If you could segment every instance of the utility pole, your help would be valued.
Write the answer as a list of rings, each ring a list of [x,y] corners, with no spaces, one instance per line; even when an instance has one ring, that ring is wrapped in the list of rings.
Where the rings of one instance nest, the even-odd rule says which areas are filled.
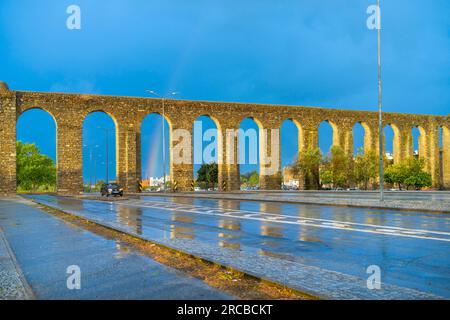
[[[166,162],[165,141],[165,100],[168,99],[164,96],[159,95],[159,94],[152,90],[145,90],[149,93],[158,97],[161,98],[162,102],[162,117],[161,121],[162,129],[162,142],[163,146],[162,147],[163,167],[163,192],[166,192]],[[169,94],[172,96],[174,96],[179,93],[174,91]]]
[[[95,171],[94,165],[95,167],[95,161],[93,167],[93,149],[98,147],[98,145],[93,146],[91,145],[89,146],[90,153],[89,157],[90,159],[90,175],[89,182],[90,180],[89,192],[92,192],[92,178],[93,170]]]
[[[380,192],[380,201],[383,202],[384,200],[384,188],[383,165],[383,133],[382,110],[382,90],[381,67],[381,13],[380,0],[377,0],[378,9],[377,20],[378,42],[378,96],[379,126],[379,170]]]
[[[161,121],[162,129],[162,145],[163,167],[163,192],[166,192],[166,162],[165,143],[165,99],[163,96],[162,101],[162,117]]]
[[[92,146],[90,146],[90,175],[89,190],[90,194],[92,190],[92,159],[93,161],[92,156]]]
[[[109,148],[108,141],[110,128],[105,128],[99,127],[97,128],[105,131],[106,141],[105,140],[106,144],[106,179],[105,183],[108,184],[109,180],[109,174],[108,176],[109,170],[108,172],[109,160]]]

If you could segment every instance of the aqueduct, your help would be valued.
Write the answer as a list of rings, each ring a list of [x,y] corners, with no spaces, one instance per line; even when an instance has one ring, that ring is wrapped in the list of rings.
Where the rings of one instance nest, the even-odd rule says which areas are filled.
[[[55,120],[57,129],[57,189],[59,193],[73,194],[82,191],[82,128],[85,117],[93,111],[103,111],[112,117],[116,124],[116,149],[117,159],[116,168],[118,180],[130,193],[136,191],[141,172],[140,137],[141,123],[145,116],[152,113],[162,113],[161,99],[114,96],[16,91],[10,90],[5,83],[0,82],[0,193],[16,193],[16,123],[19,116],[27,110],[35,108],[43,109],[52,115]],[[318,126],[323,121],[328,121],[333,127],[333,144],[341,146],[347,153],[353,154],[353,126],[357,123],[361,123],[365,130],[364,147],[366,151],[378,148],[378,114],[374,112],[311,107],[175,100],[165,100],[165,113],[172,133],[175,129],[184,129],[192,132],[194,120],[203,115],[207,115],[213,118],[219,132],[219,158],[237,157],[237,137],[228,142],[225,133],[227,129],[237,130],[241,121],[245,118],[252,118],[258,123],[260,136],[263,128],[269,132],[266,143],[268,155],[279,158],[279,153],[271,155],[270,131],[279,128],[286,119],[292,120],[298,128],[298,151],[316,147],[318,143]],[[443,186],[450,189],[450,116],[417,115],[413,114],[384,113],[384,125],[390,124],[394,131],[393,155],[395,163],[413,155],[412,128],[417,127],[421,133],[419,143],[419,156],[425,158],[426,168],[432,175],[434,187]],[[239,161],[225,161],[219,165],[219,185],[224,185],[226,190],[240,190]],[[193,171],[192,163],[175,164],[171,161],[171,180],[177,182],[179,191],[188,191],[192,189]],[[260,189],[279,189],[281,184],[281,166],[275,173],[267,174],[261,164],[260,177]],[[170,140],[170,158],[178,141]],[[442,153],[439,144],[439,131],[442,127]]]

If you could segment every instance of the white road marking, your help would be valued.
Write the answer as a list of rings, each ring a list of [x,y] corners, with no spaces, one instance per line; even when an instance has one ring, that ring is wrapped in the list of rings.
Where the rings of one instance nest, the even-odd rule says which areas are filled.
[[[373,224],[368,224],[349,222],[337,222],[332,220],[312,218],[298,219],[298,217],[286,215],[263,212],[256,212],[243,210],[229,209],[219,207],[215,208],[173,203],[162,202],[158,201],[140,201],[132,200],[116,204],[147,208],[152,208],[173,211],[179,211],[183,212],[207,215],[232,217],[239,219],[255,220],[276,223],[313,226],[314,227],[360,232],[412,238],[450,242],[450,232],[422,230],[420,229],[412,229],[390,226],[385,226]],[[438,235],[443,236],[445,237],[438,237]]]

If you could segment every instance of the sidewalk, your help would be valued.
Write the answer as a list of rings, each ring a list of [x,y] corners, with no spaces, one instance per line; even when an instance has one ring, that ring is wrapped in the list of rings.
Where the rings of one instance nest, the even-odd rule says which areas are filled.
[[[27,299],[26,292],[11,258],[12,251],[37,299],[196,299],[233,299],[229,295],[209,286],[200,280],[168,267],[138,253],[123,243],[94,234],[39,210],[26,204],[28,201],[18,198],[6,199],[0,197],[0,228],[4,229],[0,244],[0,297],[4,299]],[[81,289],[68,288],[68,266],[78,266],[81,272],[80,281]],[[6,238],[12,250],[7,249]]]
[[[0,300],[26,300],[33,299],[34,297],[17,264],[14,256],[4,236],[3,230],[0,227]]]

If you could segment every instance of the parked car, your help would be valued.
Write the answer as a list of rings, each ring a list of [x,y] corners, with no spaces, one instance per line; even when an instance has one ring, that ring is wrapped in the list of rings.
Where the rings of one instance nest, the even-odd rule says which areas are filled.
[[[114,196],[123,196],[123,189],[119,184],[115,183],[107,183],[109,184],[104,183],[101,188],[101,195],[107,197],[111,195]]]

